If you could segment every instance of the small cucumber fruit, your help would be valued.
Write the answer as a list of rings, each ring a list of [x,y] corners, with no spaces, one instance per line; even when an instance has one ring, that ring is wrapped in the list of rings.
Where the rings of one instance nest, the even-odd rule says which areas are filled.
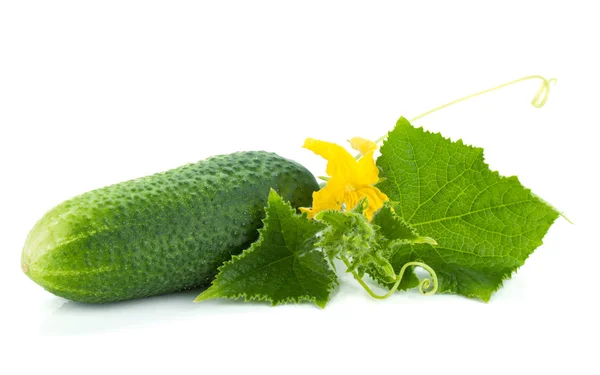
[[[60,204],[45,214],[28,234],[22,255],[22,269],[30,278],[50,292],[70,300],[92,303],[102,303],[158,295],[207,284],[213,279],[219,266],[233,255],[241,252],[257,239],[271,187],[295,207],[310,206],[313,192],[319,189],[314,176],[301,165],[272,153],[260,152],[239,152],[214,157],[165,172],[113,185],[85,193]]]

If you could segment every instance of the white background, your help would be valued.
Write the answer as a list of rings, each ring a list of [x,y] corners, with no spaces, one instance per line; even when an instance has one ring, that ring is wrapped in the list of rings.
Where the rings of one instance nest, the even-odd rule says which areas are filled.
[[[399,2],[223,2],[122,1],[3,1],[0,6],[0,246],[2,373],[139,373],[159,371],[165,373],[434,373],[598,373],[598,239],[598,185],[594,182],[598,169],[598,14],[589,2],[456,2],[403,5]],[[456,296],[423,297],[411,291],[380,302],[371,299],[348,277],[325,310],[307,304],[277,307],[222,301],[191,303],[198,291],[101,306],[74,304],[47,293],[20,272],[20,252],[28,231],[45,211],[64,200],[97,187],[169,169],[213,155],[241,150],[269,150],[301,162],[317,174],[324,174],[325,162],[301,147],[306,136],[341,143],[354,135],[375,139],[391,129],[400,115],[413,116],[452,99],[532,73],[559,79],[544,109],[535,109],[528,105],[540,82],[531,81],[464,103],[417,122],[427,129],[485,148],[486,161],[504,175],[518,175],[525,185],[566,213],[576,224],[559,219],[522,269],[486,304]]]

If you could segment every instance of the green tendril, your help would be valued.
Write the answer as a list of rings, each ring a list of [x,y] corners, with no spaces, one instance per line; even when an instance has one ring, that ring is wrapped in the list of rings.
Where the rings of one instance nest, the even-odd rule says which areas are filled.
[[[547,101],[550,91],[550,86],[556,82],[556,78],[547,79],[538,75],[533,75],[520,78],[473,94],[461,98],[450,102],[418,115],[410,120],[412,122],[416,121],[430,114],[458,103],[493,91],[498,90],[511,85],[533,79],[538,79],[542,80],[542,83],[536,94],[530,104],[536,108],[542,108]]]
[[[438,288],[438,279],[434,270],[426,264],[421,262],[407,262],[401,269],[396,277],[396,281],[394,285],[390,290],[390,291],[383,295],[379,295],[372,291],[372,290],[364,281],[355,270],[351,272],[354,277],[370,296],[376,299],[386,299],[392,295],[397,290],[407,268],[410,266],[416,267],[417,266],[424,268],[430,274],[430,278],[426,278],[420,281],[419,288],[420,293],[424,295],[432,295],[436,293]],[[341,258],[348,269],[350,266],[350,262],[346,256],[342,256]],[[433,282],[433,288],[431,286]]]
[[[532,75],[520,78],[485,90],[463,97],[437,107],[423,113],[409,120],[410,122],[414,122],[428,115],[456,104],[490,92],[495,91],[514,84],[533,79],[540,79],[542,82],[540,87],[531,101],[531,105],[536,108],[542,108],[548,100],[551,85],[556,84],[556,78],[547,79],[538,75]],[[382,142],[387,135],[384,135],[374,142],[378,144]]]

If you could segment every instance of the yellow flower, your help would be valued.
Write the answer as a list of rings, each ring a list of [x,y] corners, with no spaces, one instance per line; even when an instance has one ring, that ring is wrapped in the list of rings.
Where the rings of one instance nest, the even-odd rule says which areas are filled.
[[[370,220],[375,212],[381,208],[388,197],[374,186],[379,180],[379,171],[375,164],[373,154],[377,147],[375,143],[361,138],[356,137],[350,140],[352,147],[360,151],[362,156],[357,160],[345,149],[341,146],[333,143],[307,138],[303,147],[308,149],[328,160],[326,172],[330,177],[325,187],[318,191],[313,193],[313,208],[301,208],[302,211],[308,213],[309,218],[313,218],[318,212],[325,210],[340,210],[344,208],[351,211],[362,198],[366,197],[368,205],[365,211],[366,217]]]

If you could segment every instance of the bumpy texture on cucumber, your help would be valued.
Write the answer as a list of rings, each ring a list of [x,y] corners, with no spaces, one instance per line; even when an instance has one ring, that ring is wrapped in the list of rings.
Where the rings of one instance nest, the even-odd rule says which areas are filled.
[[[232,154],[217,156],[165,172],[113,185],[86,193],[62,203],[44,215],[29,233],[22,254],[22,268],[28,276],[51,293],[75,301],[102,303],[157,295],[202,285],[211,281],[222,263],[245,249],[257,239],[270,188],[275,190],[295,207],[310,206],[312,193],[319,188],[314,176],[301,165],[272,153],[260,152],[241,152]]]

